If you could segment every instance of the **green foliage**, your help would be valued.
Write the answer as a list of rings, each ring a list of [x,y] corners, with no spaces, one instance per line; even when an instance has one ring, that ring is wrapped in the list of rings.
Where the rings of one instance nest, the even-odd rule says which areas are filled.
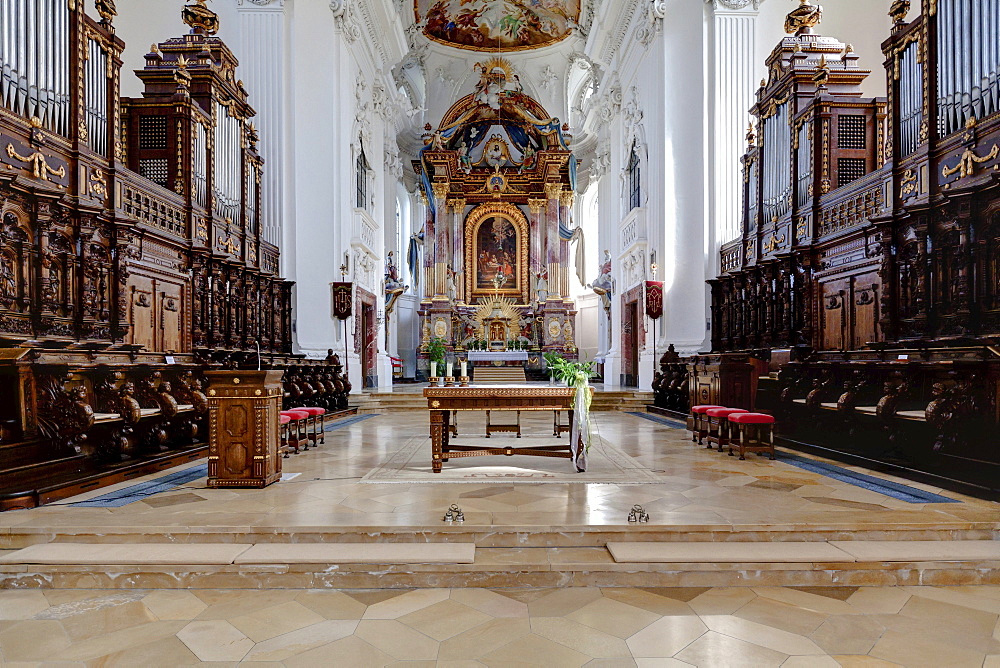
[[[427,349],[429,360],[442,364],[445,362],[446,352],[446,343],[444,339],[440,337],[434,337],[428,342]]]
[[[591,378],[597,375],[593,368],[595,361],[572,362],[566,359],[557,353],[551,352],[544,352],[543,356],[548,367],[558,380],[570,386],[574,386],[580,374],[584,374],[587,379]]]

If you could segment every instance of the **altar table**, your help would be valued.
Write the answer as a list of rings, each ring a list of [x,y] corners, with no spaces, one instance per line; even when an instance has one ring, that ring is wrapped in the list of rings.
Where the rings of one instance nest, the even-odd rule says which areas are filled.
[[[442,471],[442,463],[453,457],[466,457],[486,455],[530,455],[573,459],[574,455],[571,442],[559,445],[528,447],[488,447],[452,444],[449,424],[452,411],[500,410],[521,411],[569,411],[571,425],[573,418],[573,400],[576,390],[570,387],[524,386],[500,385],[494,386],[484,385],[465,387],[426,387],[423,392],[428,401],[432,447],[432,467],[435,474]],[[580,436],[576,435],[578,443],[577,453],[583,447]]]

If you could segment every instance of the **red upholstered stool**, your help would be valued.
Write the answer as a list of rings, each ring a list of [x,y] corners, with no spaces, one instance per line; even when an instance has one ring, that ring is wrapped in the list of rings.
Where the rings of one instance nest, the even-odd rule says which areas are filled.
[[[706,415],[708,420],[708,448],[712,447],[713,443],[718,446],[718,451],[722,452],[724,446],[728,444],[730,436],[730,423],[728,419],[730,415],[749,412],[743,409],[733,408],[711,408],[706,411]]]
[[[291,423],[291,419],[288,415],[279,414],[280,434],[280,448],[284,458],[287,458],[291,447],[289,437],[289,427],[287,426]]]
[[[312,431],[309,437],[313,444],[317,446],[317,436],[320,443],[325,443],[325,409],[320,407],[297,407],[291,410],[306,411],[309,415],[306,425],[311,425]],[[317,432],[317,423],[321,427]]]
[[[290,420],[289,428],[290,432],[294,432],[294,439],[290,433],[289,441],[297,454],[299,451],[299,443],[305,442],[303,449],[308,451],[308,439],[306,431],[307,422],[310,416],[308,412],[302,410],[294,409],[292,410],[281,411],[281,415],[288,417]]]
[[[696,405],[691,408],[692,416],[692,441],[696,441],[701,445],[703,437],[708,434],[708,420],[705,414],[709,409],[718,408],[723,408],[722,406],[714,405]]]
[[[728,418],[739,430],[739,442],[730,445],[729,454],[733,456],[735,446],[739,449],[739,460],[745,460],[745,452],[768,452],[772,461],[775,457],[773,432],[775,420],[773,416],[765,414],[744,412],[740,414],[732,415]]]

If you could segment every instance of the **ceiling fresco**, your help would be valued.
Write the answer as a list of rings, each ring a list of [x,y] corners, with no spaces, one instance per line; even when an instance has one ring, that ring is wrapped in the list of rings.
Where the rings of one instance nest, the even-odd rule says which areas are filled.
[[[451,46],[478,51],[531,49],[548,45],[567,37],[576,25],[580,12],[580,0],[414,0],[416,20],[424,23],[424,33],[431,39]]]

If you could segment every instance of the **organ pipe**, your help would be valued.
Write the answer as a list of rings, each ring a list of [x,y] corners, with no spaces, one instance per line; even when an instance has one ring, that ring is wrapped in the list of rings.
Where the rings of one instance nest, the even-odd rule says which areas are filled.
[[[900,156],[907,156],[915,151],[920,142],[920,129],[923,119],[923,94],[922,89],[923,67],[919,60],[919,45],[915,42],[909,44],[900,56],[899,67],[899,128]]]
[[[791,193],[790,170],[790,128],[788,122],[788,102],[777,106],[775,113],[764,120],[764,144],[763,148],[764,166],[763,202],[765,219],[769,220],[775,217],[779,217],[789,210],[788,198]]]
[[[1,0],[0,5],[0,99],[5,107],[18,114],[28,117],[38,117],[45,128],[64,136],[68,134],[70,110],[69,71],[69,9],[65,0]]]
[[[242,129],[241,120],[230,115],[228,107],[216,101],[216,139],[214,149],[213,192],[215,200],[215,213],[234,222],[239,220],[239,208],[241,203],[242,155],[241,139]]]
[[[946,136],[962,129],[970,118],[983,118],[997,112],[1000,95],[1000,43],[998,39],[1000,0],[939,0],[937,13],[938,95],[938,128],[940,136]]]
[[[107,155],[108,143],[108,91],[106,77],[109,56],[97,40],[89,39],[88,44],[88,57],[85,68],[85,77],[86,125],[88,133],[88,143],[96,152],[102,155]]]

